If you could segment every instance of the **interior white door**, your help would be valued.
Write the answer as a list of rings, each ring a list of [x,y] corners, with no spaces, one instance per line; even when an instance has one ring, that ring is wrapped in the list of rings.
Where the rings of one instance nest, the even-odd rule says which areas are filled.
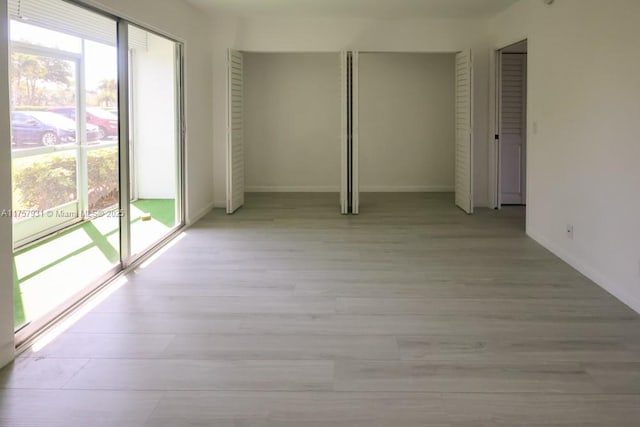
[[[349,105],[349,73],[348,54],[345,50],[340,53],[340,81],[341,95],[340,99],[341,117],[341,167],[340,190],[340,206],[341,214],[345,215],[349,213],[349,170],[348,166],[349,160]]]
[[[456,205],[469,214],[473,213],[473,86],[472,52],[467,50],[456,54],[455,102],[455,201]]]
[[[500,187],[500,193],[499,204],[513,204],[520,205],[525,203],[526,179],[526,161],[525,157],[526,147],[526,54],[502,53],[501,79],[499,147],[500,171],[499,177]]]
[[[228,101],[227,148],[227,213],[231,214],[244,205],[245,197],[244,146],[243,99],[244,90],[243,77],[243,56],[241,52],[229,49],[228,54]]]
[[[351,152],[351,214],[359,214],[359,106],[358,102],[359,98],[359,53],[355,50],[352,54],[351,77],[352,82],[351,89],[351,106],[352,110],[351,119],[351,135],[352,139]]]

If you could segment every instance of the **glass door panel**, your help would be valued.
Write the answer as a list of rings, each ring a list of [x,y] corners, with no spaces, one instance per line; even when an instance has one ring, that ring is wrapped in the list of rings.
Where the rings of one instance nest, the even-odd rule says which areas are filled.
[[[116,21],[60,0],[40,0],[40,8],[22,11],[20,16],[11,16],[10,29],[12,50],[10,69],[14,243],[14,323],[17,330],[32,323],[39,324],[75,302],[120,266],[120,229],[117,115],[113,113],[117,104],[117,79]],[[54,10],[60,13],[52,14],[46,10]]]
[[[175,42],[155,34],[129,25],[130,73],[129,103],[130,113],[130,152],[131,194],[130,215],[131,239],[131,255],[135,257],[165,237],[181,223],[180,207],[179,150],[179,119],[180,115],[178,99],[178,47]]]

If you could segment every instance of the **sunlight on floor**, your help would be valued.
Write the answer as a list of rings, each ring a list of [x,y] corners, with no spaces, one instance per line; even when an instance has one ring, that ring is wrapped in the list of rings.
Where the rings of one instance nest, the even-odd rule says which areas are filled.
[[[102,302],[125,284],[127,283],[126,277],[120,277],[94,296],[85,304],[62,321],[58,323],[51,329],[35,340],[31,348],[32,352],[37,353],[43,349],[57,337],[66,331]]]
[[[118,217],[105,216],[71,228],[58,235],[18,251],[14,255],[14,287],[17,294],[14,300],[14,326],[17,328],[44,315],[70,298],[98,279],[111,268],[120,263],[119,251],[120,241]],[[138,254],[167,234],[175,222],[175,207],[173,200],[141,200],[133,203],[131,207],[131,216],[132,254]],[[141,221],[141,215],[150,213],[151,220]]]

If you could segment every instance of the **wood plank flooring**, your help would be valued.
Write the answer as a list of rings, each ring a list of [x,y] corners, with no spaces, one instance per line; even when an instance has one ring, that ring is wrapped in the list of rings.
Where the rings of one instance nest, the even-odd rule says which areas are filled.
[[[339,216],[337,194],[248,194],[246,206],[231,217],[217,209],[187,231],[179,241],[149,265],[130,275],[126,284],[46,347],[25,352],[14,364],[0,372],[0,426],[121,426],[318,427],[625,426],[640,426],[640,317],[526,236],[522,208],[480,209],[471,217],[454,208],[451,194],[363,194],[360,217]]]

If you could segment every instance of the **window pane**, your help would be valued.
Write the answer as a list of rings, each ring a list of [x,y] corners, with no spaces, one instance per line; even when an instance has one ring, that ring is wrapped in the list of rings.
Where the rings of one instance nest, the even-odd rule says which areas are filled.
[[[74,299],[87,292],[120,261],[118,142],[117,138],[118,118],[112,113],[117,103],[117,50],[108,40],[115,39],[117,25],[114,21],[61,1],[46,0],[47,7],[58,13],[47,23],[47,14],[36,9],[23,11],[35,14],[30,24],[11,20],[12,43],[10,79],[11,98],[12,164],[14,223],[14,285],[15,328],[19,328],[33,321],[74,303]],[[80,29],[99,28],[85,35]]]

